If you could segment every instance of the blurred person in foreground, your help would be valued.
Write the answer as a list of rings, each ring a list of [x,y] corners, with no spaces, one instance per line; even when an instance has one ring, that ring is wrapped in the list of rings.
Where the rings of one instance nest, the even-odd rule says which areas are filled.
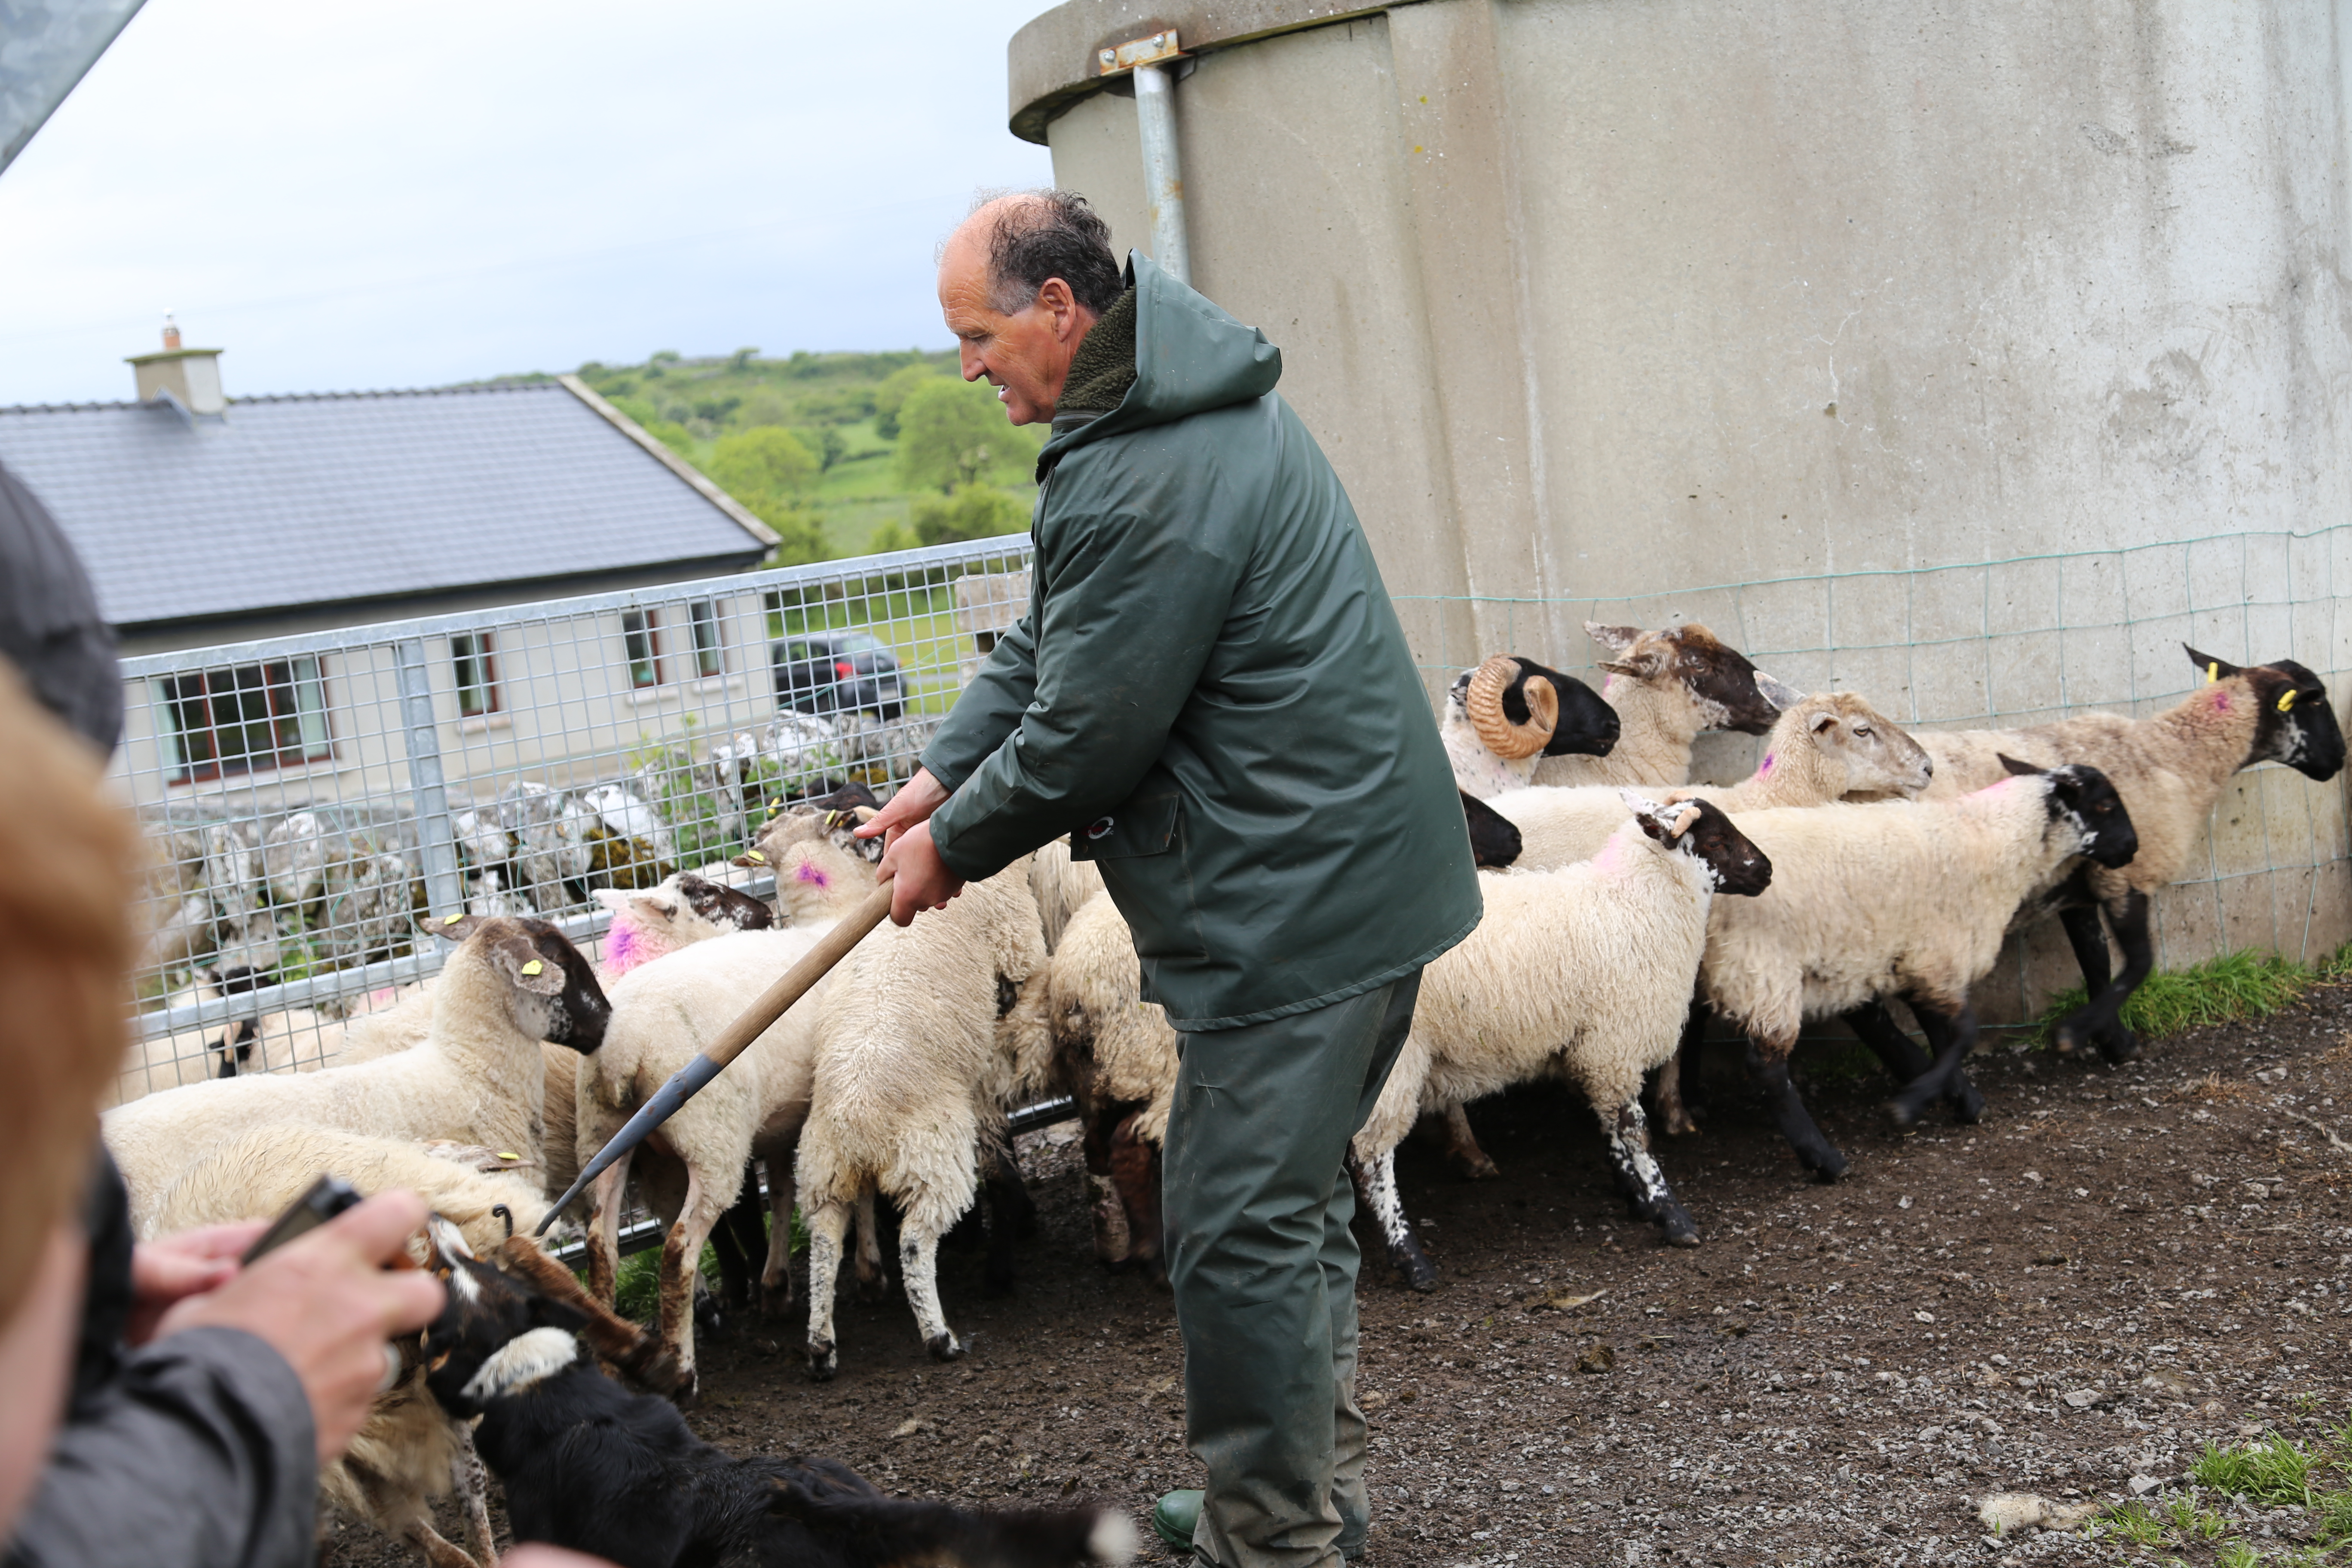
[[[988,379],[1014,424],[1051,422],[1039,463],[1031,606],[965,689],[909,782],[866,830],[888,832],[899,924],[1066,832],[1077,858],[1095,860],[1136,942],[1145,997],[1164,1006],[1181,1047],[1164,1150],[1163,1220],[1185,1366],[1187,1436],[1208,1486],[1162,1497],[1153,1515],[1161,1537],[1225,1568],[1328,1568],[1366,1543],[1365,1425],[1355,1398],[1358,1256],[1344,1153],[1373,1106],[1410,1027],[1423,967],[1471,931],[1482,910],[1462,810],[1429,701],[1359,522],[1335,472],[1276,387],[1280,351],[1137,251],[1122,274],[1105,225],[1079,196],[1042,191],[981,205],[942,247],[938,291],[968,380]]]
[[[390,1338],[420,1330],[439,1312],[443,1288],[424,1273],[384,1271],[425,1217],[414,1194],[383,1194],[244,1269],[236,1261],[262,1227],[236,1225],[133,1246],[121,1183],[98,1148],[98,1105],[125,1051],[136,847],[131,822],[100,795],[100,752],[35,702],[11,663],[0,659],[0,1538],[9,1567],[299,1565],[313,1560],[317,1468],[344,1450],[386,1375]]]

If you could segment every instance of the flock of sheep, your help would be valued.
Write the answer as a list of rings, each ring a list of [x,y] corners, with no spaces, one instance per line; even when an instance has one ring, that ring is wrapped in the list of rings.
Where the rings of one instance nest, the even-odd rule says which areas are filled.
[[[1601,692],[1528,659],[1498,655],[1454,682],[1441,715],[1486,901],[1481,926],[1425,972],[1413,1032],[1350,1161],[1352,1177],[1407,1283],[1433,1285],[1394,1182],[1393,1149],[1421,1118],[1440,1119],[1465,1169],[1490,1172],[1460,1107],[1519,1081],[1564,1077],[1589,1098],[1628,1203],[1680,1245],[1699,1236],[1650,1152],[1643,1085],[1670,1130],[1688,1125],[1706,1013],[1744,1036],[1747,1066],[1803,1163],[1826,1181],[1844,1169],[1791,1085],[1788,1059],[1805,1019],[1843,1016],[1890,1068],[1901,1122],[1944,1102],[1972,1121],[1984,1104],[1961,1068],[1977,1029],[1967,998],[2011,928],[2054,912],[2074,942],[2090,992],[2059,1037],[2120,1061],[2138,1050],[2117,1011],[2149,969],[2148,897],[2179,872],[2231,773],[2266,760],[2330,779],[2346,749],[2322,683],[2293,660],[2242,668],[2191,652],[2207,682],[2172,710],[2138,721],[2093,713],[2028,730],[1906,734],[1853,693],[1797,694],[1697,626],[1648,631],[1592,626],[1608,679]],[[1053,844],[902,930],[883,926],[580,1203],[590,1295],[609,1304],[617,1280],[617,1223],[629,1184],[669,1226],[660,1258],[657,1340],[692,1396],[698,1266],[708,1241],[770,1314],[792,1304],[791,1217],[797,1204],[808,1235],[808,1367],[828,1378],[839,1358],[833,1304],[845,1261],[866,1289],[883,1285],[884,1202],[897,1216],[897,1268],[924,1343],[941,1360],[962,1353],[937,1288],[939,1240],[986,1194],[993,1283],[1030,1206],[1004,1129],[1011,1108],[1056,1093],[1077,1101],[1099,1258],[1159,1269],[1158,1160],[1174,1079],[1177,1038],[1141,989],[1131,936],[1093,870]],[[606,897],[615,921],[599,968],[545,921],[498,913],[445,917],[436,934],[457,946],[431,984],[348,1025],[320,1071],[250,1073],[148,1093],[105,1116],[142,1234],[277,1212],[320,1169],[362,1188],[416,1187],[484,1253],[538,1224],[585,1160],[873,885],[872,847],[848,832],[874,803],[855,788],[782,812],[732,864]],[[488,1532],[466,1432],[404,1385],[387,1396],[366,1441],[324,1481],[330,1499],[448,1565],[467,1556],[434,1531],[425,1501],[455,1480],[486,1552]],[[1693,741],[1713,728],[1767,736],[1756,775],[1724,790],[1687,786]],[[726,885],[737,868],[773,872],[773,906]],[[1885,1010],[1906,1004],[1927,1038],[1923,1052]],[[2102,915],[2124,952],[2113,972]],[[767,1169],[766,1215],[750,1170]]]

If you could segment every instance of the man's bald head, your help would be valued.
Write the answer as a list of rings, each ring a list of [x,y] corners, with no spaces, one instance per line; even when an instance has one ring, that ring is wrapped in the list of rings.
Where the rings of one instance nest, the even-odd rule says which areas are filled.
[[[1108,227],[1082,196],[1059,190],[1003,195],[982,201],[940,248],[939,289],[945,321],[960,341],[962,373],[967,380],[988,379],[1014,424],[1051,420],[1072,357],[1087,329],[1118,300],[1124,289],[1122,271],[1111,249]]]

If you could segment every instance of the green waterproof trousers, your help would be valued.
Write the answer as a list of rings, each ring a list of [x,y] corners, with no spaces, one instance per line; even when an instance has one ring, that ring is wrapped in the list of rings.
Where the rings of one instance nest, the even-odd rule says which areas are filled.
[[[1207,1469],[1206,1498],[1193,1542],[1196,1555],[1223,1568],[1328,1568],[1360,1550],[1370,1522],[1363,1479],[1366,1426],[1356,1402],[1358,1247],[1349,1228],[1355,1196],[1344,1163],[1350,1138],[1366,1122],[1410,1028],[1421,973],[1320,1008],[1239,1027],[1185,1034],[1164,1147],[1163,1214],[1171,1288],[1185,1352],[1188,1443]]]

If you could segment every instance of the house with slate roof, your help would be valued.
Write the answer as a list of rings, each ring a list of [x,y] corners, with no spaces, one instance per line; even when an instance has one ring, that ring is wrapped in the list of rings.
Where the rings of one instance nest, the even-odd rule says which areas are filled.
[[[637,734],[690,714],[702,723],[766,695],[765,618],[759,595],[719,594],[532,627],[497,607],[725,577],[759,564],[777,536],[739,503],[575,378],[449,389],[226,398],[214,350],[182,348],[169,327],[163,353],[136,356],[136,402],[0,408],[0,462],[41,501],[79,553],[126,658],[223,647],[221,659],[170,658],[171,674],[130,680],[120,771],[160,779],[177,795],[260,787],[314,801],[377,794],[398,769],[399,695],[365,633],[306,652],[222,647],[420,617],[471,616],[491,630],[452,630],[428,640],[434,707],[457,774],[470,762],[493,767],[610,755]]]

